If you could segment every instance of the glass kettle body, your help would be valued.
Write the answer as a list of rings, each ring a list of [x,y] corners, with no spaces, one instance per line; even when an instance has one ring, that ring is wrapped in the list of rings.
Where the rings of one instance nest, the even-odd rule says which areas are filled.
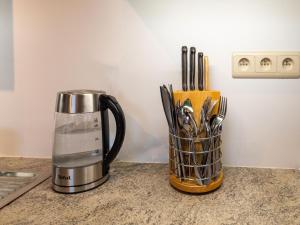
[[[58,192],[67,193],[74,193],[88,190],[98,186],[105,182],[108,178],[109,174],[109,165],[117,155],[122,145],[125,134],[125,119],[122,109],[114,97],[107,95],[103,91],[85,90],[75,90],[71,91],[59,92],[57,96],[55,120],[55,127],[52,159],[53,165],[53,189]],[[116,122],[116,137],[111,149],[109,149],[109,130],[108,109],[111,110]]]

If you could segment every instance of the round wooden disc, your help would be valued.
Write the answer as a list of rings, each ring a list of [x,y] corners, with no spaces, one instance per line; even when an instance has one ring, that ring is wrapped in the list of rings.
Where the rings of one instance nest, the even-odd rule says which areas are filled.
[[[170,184],[175,188],[181,191],[191,193],[204,193],[212,191],[220,187],[223,181],[224,176],[222,171],[220,174],[220,175],[216,181],[214,181],[207,185],[199,185],[192,181],[181,181],[174,175],[170,175],[169,180]]]

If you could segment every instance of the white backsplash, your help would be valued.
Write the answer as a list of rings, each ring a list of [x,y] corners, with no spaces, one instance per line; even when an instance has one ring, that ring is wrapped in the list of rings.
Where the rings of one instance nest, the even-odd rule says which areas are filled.
[[[300,109],[300,80],[233,79],[231,72],[231,53],[237,51],[299,51],[300,47],[299,10],[300,2],[296,0],[277,1],[265,0],[241,1],[234,0],[224,1],[195,1],[176,1],[90,0],[83,1],[63,0],[56,1],[24,0],[13,1],[13,17],[15,86],[13,92],[0,91],[0,156],[51,157],[55,99],[57,91],[78,88],[101,89],[116,97],[124,109],[127,125],[127,130],[124,145],[119,155],[119,160],[147,162],[168,162],[168,130],[160,99],[159,86],[163,83],[173,83],[175,89],[180,87],[181,72],[180,59],[180,50],[182,45],[194,46],[209,56],[212,86],[228,98],[228,114],[224,127],[223,149],[224,153],[224,165],[245,166],[294,168],[300,168],[300,126],[297,120]]]

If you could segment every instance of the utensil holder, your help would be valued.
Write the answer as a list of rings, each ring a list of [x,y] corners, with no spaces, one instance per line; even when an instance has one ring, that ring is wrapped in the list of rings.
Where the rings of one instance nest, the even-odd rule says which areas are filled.
[[[209,137],[202,137],[201,135],[189,138],[183,133],[169,135],[169,168],[170,172],[169,179],[171,185],[175,188],[181,191],[191,193],[205,193],[217,189],[223,182],[222,156],[221,145],[221,131],[218,135]],[[206,98],[209,97],[213,100],[220,100],[220,92],[211,90],[207,91],[200,91],[197,90],[193,91],[174,91],[174,100],[182,102],[188,98],[191,100],[193,106],[195,118],[200,118],[201,108]],[[212,112],[212,115],[216,115],[218,111],[218,104]]]

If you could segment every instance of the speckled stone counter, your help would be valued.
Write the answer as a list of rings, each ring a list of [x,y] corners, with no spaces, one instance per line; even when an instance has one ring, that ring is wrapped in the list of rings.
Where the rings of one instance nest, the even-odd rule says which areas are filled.
[[[93,190],[79,194],[67,195],[55,193],[51,188],[51,179],[47,180],[9,205],[0,210],[0,224],[69,224],[97,224],[101,225],[114,224],[143,225],[141,224],[184,225],[199,224],[212,225],[216,224],[229,225],[235,224],[240,225],[246,224],[263,225],[300,225],[300,171],[292,170],[237,168],[225,168],[225,177],[224,184],[217,191],[204,195],[190,195],[181,193],[172,188],[168,182],[168,166],[164,164],[142,164],[115,162],[111,168],[111,176],[108,182]],[[0,168],[35,170],[39,168],[50,166],[50,160],[11,158],[0,158]]]

